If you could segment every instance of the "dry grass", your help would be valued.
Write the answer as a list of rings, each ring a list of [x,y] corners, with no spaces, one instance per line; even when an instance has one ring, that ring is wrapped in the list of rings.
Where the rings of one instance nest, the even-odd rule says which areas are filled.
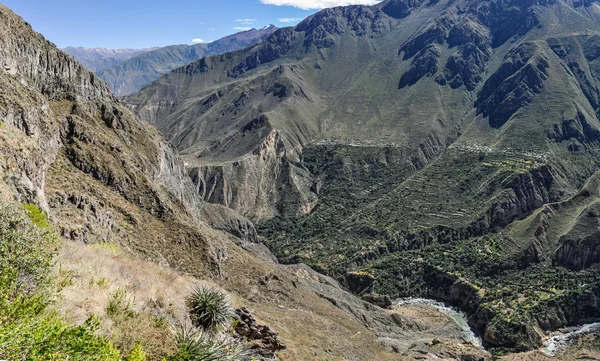
[[[180,322],[188,317],[185,300],[194,285],[205,283],[190,277],[181,275],[167,268],[145,261],[133,258],[116,246],[108,245],[87,245],[66,241],[58,257],[58,284],[61,291],[57,307],[60,313],[74,323],[81,323],[92,314],[99,316],[102,322],[102,332],[108,335],[123,352],[127,353],[140,341],[151,360],[158,359],[173,350],[172,336],[168,328],[169,323]],[[112,296],[119,290],[126,291],[125,300],[133,312],[113,315],[106,312]]]

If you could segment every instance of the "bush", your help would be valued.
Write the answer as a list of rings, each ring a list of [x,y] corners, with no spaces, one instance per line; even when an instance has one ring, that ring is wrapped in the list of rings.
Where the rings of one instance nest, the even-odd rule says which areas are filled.
[[[146,361],[146,355],[142,348],[139,342],[125,359],[124,361]]]
[[[175,332],[175,337],[178,349],[176,353],[168,358],[168,361],[233,361],[244,360],[247,355],[246,349],[241,342],[229,337],[219,339],[196,328],[183,326]]]
[[[105,338],[96,334],[99,324],[97,318],[90,318],[82,326],[70,327],[53,311],[48,311],[49,301],[52,297],[52,258],[58,247],[58,239],[47,221],[45,214],[33,205],[27,205],[26,210],[17,206],[0,204],[0,359],[38,361],[52,360],[95,361],[117,361],[121,359],[119,351]]]
[[[224,291],[213,287],[199,286],[188,296],[187,302],[190,312],[190,316],[194,325],[195,326],[209,332],[215,332],[219,329],[229,324],[233,315],[233,310],[230,298]]]
[[[107,315],[116,322],[126,318],[130,318],[135,317],[136,313],[133,309],[135,301],[127,297],[127,292],[119,287],[116,291],[111,294],[106,310]]]
[[[43,213],[33,213],[29,211],[25,212],[19,207],[0,203],[0,270],[11,270],[16,272],[16,286],[19,292],[29,293],[34,292],[42,293],[48,290],[52,283],[51,269],[52,265],[52,259],[58,248],[58,238],[48,226]]]
[[[99,324],[97,318],[90,318],[82,326],[68,327],[55,312],[47,311],[47,304],[45,295],[23,295],[17,291],[16,272],[3,271],[0,275],[0,359],[40,361],[44,360],[105,361],[118,361],[121,357],[120,353],[107,339],[96,334]]]
[[[50,223],[49,223],[47,218],[47,214],[33,204],[28,203],[23,205],[29,217],[36,226],[41,229],[46,229],[50,227]]]

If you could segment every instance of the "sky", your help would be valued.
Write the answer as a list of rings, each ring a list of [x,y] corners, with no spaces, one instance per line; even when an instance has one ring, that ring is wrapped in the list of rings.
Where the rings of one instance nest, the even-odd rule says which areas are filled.
[[[321,9],[328,7],[355,4],[369,5],[378,2],[377,0],[200,0],[193,1],[187,0],[0,0],[2,4],[6,5],[32,25],[34,29],[61,48],[72,46],[112,48],[142,48],[213,41],[230,34],[252,28],[261,28],[271,24],[281,27],[295,25],[303,19]]]

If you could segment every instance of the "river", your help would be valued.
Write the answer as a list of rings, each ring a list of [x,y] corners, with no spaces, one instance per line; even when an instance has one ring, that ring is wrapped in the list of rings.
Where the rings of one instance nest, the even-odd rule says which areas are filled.
[[[466,317],[464,313],[441,302],[438,302],[430,299],[414,298],[406,298],[402,299],[395,300],[395,305],[399,306],[406,305],[421,306],[434,308],[440,312],[450,317],[463,331],[463,335],[464,339],[481,349],[483,349],[483,343],[481,339],[468,324]]]
[[[395,305],[399,306],[406,305],[429,307],[434,308],[440,312],[450,317],[463,331],[463,337],[477,347],[483,350],[483,343],[481,338],[468,324],[466,317],[464,313],[443,303],[429,299],[415,298],[396,299]],[[554,356],[579,337],[594,332],[600,332],[600,322],[576,327],[567,328],[564,332],[555,332],[551,337],[546,340],[540,350],[545,354],[549,356]]]
[[[543,353],[549,356],[555,356],[558,352],[562,350],[567,346],[573,341],[579,337],[589,333],[600,331],[600,323],[593,323],[591,324],[583,325],[583,326],[567,328],[564,332],[558,332],[554,333],[552,337],[545,341],[541,349]]]

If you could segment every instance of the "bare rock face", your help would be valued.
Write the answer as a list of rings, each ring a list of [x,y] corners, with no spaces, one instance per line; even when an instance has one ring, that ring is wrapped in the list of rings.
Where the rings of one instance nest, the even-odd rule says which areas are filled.
[[[0,28],[0,63],[3,67],[2,72],[16,77],[25,85],[35,89],[45,96],[54,97],[60,94],[64,96],[69,95],[87,99],[108,100],[113,99],[106,85],[72,58],[58,49],[51,43],[44,39],[19,17],[13,15],[6,7],[1,7],[0,15],[5,20]]]
[[[34,31],[21,19],[4,6],[0,6],[0,80],[0,171],[14,198],[21,203],[35,203],[48,212],[57,229],[65,238],[87,243],[106,242],[120,243],[157,261],[182,266],[196,264],[198,271],[206,266],[209,272],[218,272],[218,265],[227,249],[212,234],[213,230],[199,221],[202,200],[195,190],[176,151],[152,128],[137,119],[114,99],[103,82]],[[179,253],[186,247],[188,260],[184,262]],[[179,246],[165,247],[166,243]]]
[[[236,210],[253,221],[259,221],[271,218],[278,214],[289,216],[298,216],[308,213],[316,203],[316,196],[311,190],[313,183],[308,171],[298,166],[287,157],[287,150],[278,131],[272,130],[248,157],[229,163],[190,168],[189,173],[198,193],[206,202],[223,205]]]
[[[548,167],[542,167],[539,169],[535,170],[528,174],[524,174],[516,177],[505,187],[506,189],[498,202],[494,203],[490,210],[489,221],[491,227],[503,227],[511,223],[517,219],[521,219],[529,215],[534,210],[539,208],[550,201],[549,191],[554,180],[551,171]]]
[[[259,238],[255,226],[251,221],[235,212],[230,208],[215,204],[204,204],[202,208],[201,218],[205,222],[212,226],[213,228],[227,232],[242,240],[253,243],[260,243]]]
[[[235,333],[251,343],[250,349],[252,354],[262,360],[276,360],[278,359],[274,352],[287,349],[286,347],[279,339],[278,334],[265,325],[258,323],[249,310],[245,308],[239,308],[241,309],[236,309],[234,317],[235,327]]]

